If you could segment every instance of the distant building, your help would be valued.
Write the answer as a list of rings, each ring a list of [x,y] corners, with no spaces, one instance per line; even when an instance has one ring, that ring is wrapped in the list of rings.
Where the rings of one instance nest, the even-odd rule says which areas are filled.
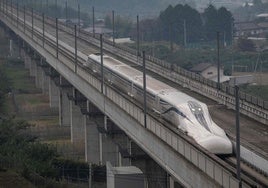
[[[95,34],[102,34],[106,36],[112,36],[113,32],[113,30],[100,26],[96,26],[94,29]],[[89,27],[87,28],[83,29],[88,32],[93,33],[93,27]]]
[[[145,175],[143,173],[140,169],[134,166],[114,167],[112,166],[110,162],[107,162],[106,165],[106,170],[107,168],[106,174],[107,188],[142,188],[146,187]]]
[[[65,24],[70,26],[73,25],[77,25],[77,27],[80,23],[80,27],[83,27],[84,25],[84,21],[80,19],[81,20],[77,19],[66,19],[68,20],[64,19],[59,19],[59,21],[64,23]]]
[[[268,19],[268,13],[264,13],[256,15],[257,18],[263,18]]]
[[[248,7],[254,6],[254,4],[249,2],[245,2],[247,3],[243,3],[243,7],[250,6]]]
[[[263,29],[255,23],[253,22],[241,22],[239,23],[235,23],[235,35],[236,37],[249,36],[255,36],[261,33],[263,33]]]
[[[129,38],[115,38],[115,43],[117,44],[130,43],[134,43],[134,41]],[[113,38],[108,39],[111,41],[113,41]]]
[[[207,79],[217,82],[218,77],[217,70],[217,66],[209,63],[201,63],[195,66],[189,71],[194,72],[201,75],[202,76]],[[230,77],[223,74],[223,70],[224,69],[220,68],[220,83],[225,82],[230,80]]]

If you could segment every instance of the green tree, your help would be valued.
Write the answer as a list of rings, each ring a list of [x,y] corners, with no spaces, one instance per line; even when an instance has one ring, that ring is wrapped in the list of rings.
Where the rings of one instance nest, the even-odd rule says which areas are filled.
[[[17,120],[13,118],[7,118],[0,121],[0,156],[1,162],[2,168],[8,166],[13,168],[17,168],[18,171],[22,173],[23,176],[28,177],[29,173],[32,172],[38,173],[39,175],[47,177],[54,177],[57,173],[52,165],[52,161],[58,156],[55,149],[46,144],[42,144],[36,141],[36,138],[28,134],[26,130],[31,125],[24,121]]]
[[[225,40],[230,42],[232,40],[232,36],[233,28],[234,19],[230,11],[223,7],[221,7],[218,11],[218,12],[219,32],[224,33],[225,37]]]
[[[131,20],[124,18],[119,15],[118,15],[113,19],[115,19],[114,21],[115,37],[129,37],[130,33],[131,35],[132,28],[132,24],[133,24]],[[112,16],[110,15],[106,15],[104,22],[106,27],[112,29]]]
[[[171,35],[171,26],[173,22],[174,18],[173,20],[173,8],[170,4],[165,10],[166,11],[161,12],[159,17],[159,21],[160,25],[158,25],[162,28],[161,33],[162,37],[161,38],[168,41],[169,39],[170,41]]]
[[[231,41],[232,39],[232,28],[234,21],[233,17],[230,11],[229,12],[226,8],[222,7],[217,10],[213,5],[209,5],[205,10],[203,14],[204,22],[205,33],[206,39],[210,41],[212,40],[216,40],[216,32],[218,31],[222,33],[224,33],[226,42],[227,41]]]
[[[216,38],[216,32],[219,31],[219,27],[218,14],[217,10],[213,5],[209,5],[205,10],[203,14],[204,20],[205,36],[207,40],[215,40]]]
[[[146,19],[141,21],[140,22],[140,30],[142,31],[140,31],[144,40],[149,41],[158,40],[159,32],[158,27],[159,29],[157,20],[153,19]]]
[[[256,49],[255,45],[252,41],[252,40],[247,39],[243,38],[239,38],[237,42],[237,46],[239,50],[244,51],[256,51]]]
[[[110,15],[106,15],[104,21],[105,27],[110,28],[112,28],[112,19]]]
[[[7,76],[5,72],[4,66],[2,65],[0,65],[0,114],[5,112],[4,106],[6,99],[6,94],[11,91],[10,86],[10,81]]]
[[[201,15],[194,9],[188,5],[183,5],[179,4],[174,7],[170,6],[164,11],[162,12],[161,13],[158,19],[160,24],[160,27],[163,28],[164,35],[163,39],[170,40],[174,41],[180,44],[184,44],[184,34],[185,30],[187,34],[187,41],[191,42],[195,42],[199,40],[202,38],[203,32],[203,28],[202,24]]]
[[[199,40],[202,35],[202,23],[200,15],[196,10],[186,4],[187,5],[178,5],[174,7],[173,12],[174,12],[171,19],[172,19],[174,24],[173,31],[175,37],[175,41],[181,44],[184,44],[184,37],[186,34],[186,37],[189,42],[193,42]]]
[[[253,0],[254,7],[255,6],[261,6],[263,4],[261,0]]]

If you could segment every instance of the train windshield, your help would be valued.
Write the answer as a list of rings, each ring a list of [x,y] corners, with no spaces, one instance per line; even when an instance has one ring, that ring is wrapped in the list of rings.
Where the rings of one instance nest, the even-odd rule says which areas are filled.
[[[200,124],[206,129],[209,131],[210,131],[207,123],[205,119],[203,110],[200,104],[194,101],[188,101],[188,105],[192,113]]]

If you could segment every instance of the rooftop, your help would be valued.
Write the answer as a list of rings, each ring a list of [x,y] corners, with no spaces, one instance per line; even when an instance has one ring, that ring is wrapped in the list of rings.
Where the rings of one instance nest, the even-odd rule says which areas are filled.
[[[103,27],[95,27],[94,30],[95,28],[95,33],[98,34],[111,34],[113,31],[110,29]],[[93,27],[87,27],[89,28],[85,28],[84,30],[89,32],[92,33],[93,33]]]
[[[239,22],[241,23],[236,23],[235,26],[236,29],[240,31],[243,30],[247,30],[258,29],[261,27],[256,24],[257,23],[251,22]]]
[[[210,63],[201,63],[194,66],[194,67],[190,69],[190,71],[195,72],[201,72],[210,67],[210,66],[214,66]]]

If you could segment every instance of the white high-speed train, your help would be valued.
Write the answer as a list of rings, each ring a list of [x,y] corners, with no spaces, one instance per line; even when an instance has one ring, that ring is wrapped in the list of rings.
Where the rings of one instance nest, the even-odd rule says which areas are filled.
[[[209,151],[216,154],[232,154],[232,145],[230,141],[223,130],[214,123],[210,116],[207,105],[173,88],[168,85],[149,76],[146,76],[147,102],[147,107],[160,114],[165,119],[194,139],[197,143]],[[104,78],[116,87],[128,94],[138,101],[143,102],[143,73],[109,56],[105,55],[103,56]],[[88,56],[88,61],[84,62],[84,66],[88,67],[96,73],[101,73],[101,58],[100,54],[92,54]]]

